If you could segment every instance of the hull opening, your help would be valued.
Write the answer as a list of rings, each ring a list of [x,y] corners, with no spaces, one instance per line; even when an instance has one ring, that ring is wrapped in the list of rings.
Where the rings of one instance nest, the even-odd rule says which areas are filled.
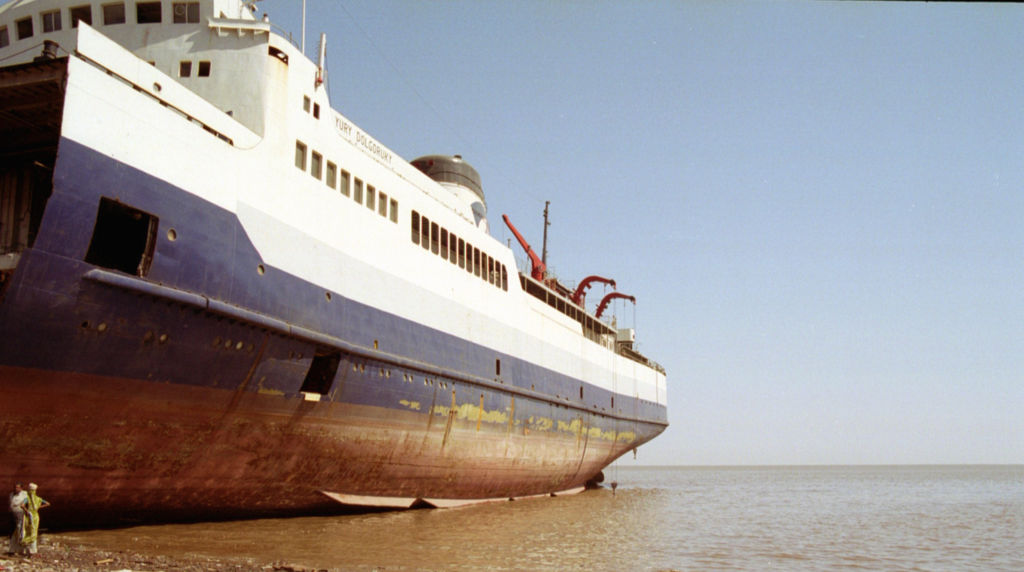
[[[0,299],[4,293],[24,250],[32,247],[39,232],[45,208],[53,189],[53,171],[56,160],[63,107],[63,92],[66,74],[66,60],[52,60],[7,68],[0,71]]]

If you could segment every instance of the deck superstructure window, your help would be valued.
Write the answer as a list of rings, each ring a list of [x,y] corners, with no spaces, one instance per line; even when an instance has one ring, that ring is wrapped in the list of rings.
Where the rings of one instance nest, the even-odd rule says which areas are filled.
[[[430,236],[429,231],[430,225],[429,220],[426,216],[422,216],[420,220],[421,220],[420,229],[420,245],[425,249],[430,250]]]
[[[332,162],[328,160],[326,169],[325,184],[333,189],[336,185],[337,179],[337,166]]]
[[[161,23],[161,2],[157,1],[151,1],[149,2],[137,2],[136,6],[137,16],[137,22],[141,24],[148,23]]]
[[[197,77],[209,77],[211,72],[211,61],[201,61],[198,64]]]
[[[371,185],[367,185],[366,194],[366,207],[371,210],[375,210],[376,206],[376,193],[375,188]]]
[[[59,10],[47,12],[41,13],[43,28],[44,33],[59,31],[62,29],[61,20],[61,14]]]
[[[457,248],[459,240],[454,233],[449,233],[449,250],[448,257],[449,261],[453,264],[457,264]]]
[[[91,5],[84,5],[72,7],[69,10],[72,28],[77,28],[79,22],[84,22],[87,24],[92,25],[92,12]]]
[[[139,276],[146,276],[149,270],[155,249],[158,218],[135,208],[105,197],[101,197],[93,233],[85,259],[88,263]]]
[[[350,195],[350,186],[351,176],[349,172],[343,169],[341,172],[339,187],[341,194],[347,197]]]
[[[389,212],[390,216],[390,220],[394,223],[398,224],[398,204],[397,200],[392,198],[390,201],[390,210]]]
[[[300,169],[304,171],[306,170],[307,153],[307,147],[304,143],[297,141],[295,149],[295,166]]]
[[[378,201],[378,212],[381,216],[386,217],[387,215],[387,202],[388,198],[386,194],[382,192],[379,192]]]
[[[200,6],[199,2],[176,2],[172,4],[173,23],[200,23]]]
[[[192,61],[181,61],[179,64],[179,77],[190,77],[192,68]]]
[[[420,244],[420,217],[418,211],[413,211],[411,217],[411,239],[414,244]]]
[[[4,27],[0,27],[0,48],[6,47],[10,43],[8,29],[5,25]]]
[[[102,6],[103,14],[103,21],[104,25],[124,24],[126,20],[125,11],[125,6],[123,2],[107,4]]]
[[[322,165],[323,159],[321,154],[315,151],[311,152],[310,173],[313,177],[319,180],[322,175]]]
[[[27,17],[20,20],[16,21],[16,25],[17,35],[19,40],[25,39],[33,36],[33,23],[31,17]]]
[[[358,203],[362,203],[363,197],[363,183],[361,179],[355,178],[353,190],[353,200]]]

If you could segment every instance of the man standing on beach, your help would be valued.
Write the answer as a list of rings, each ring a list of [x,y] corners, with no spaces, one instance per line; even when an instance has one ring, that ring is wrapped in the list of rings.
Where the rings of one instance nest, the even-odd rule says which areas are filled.
[[[21,483],[16,483],[12,492],[9,496],[9,503],[13,524],[13,530],[9,542],[9,554],[20,554],[22,550],[22,544],[24,513],[21,505],[27,500],[28,495],[22,488]]]

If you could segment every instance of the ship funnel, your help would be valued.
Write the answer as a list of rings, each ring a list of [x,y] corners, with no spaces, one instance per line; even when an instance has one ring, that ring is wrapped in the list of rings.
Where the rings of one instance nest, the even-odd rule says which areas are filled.
[[[415,159],[410,163],[433,180],[437,182],[457,196],[463,204],[469,207],[474,223],[484,230],[488,230],[486,214],[486,201],[482,188],[480,176],[476,170],[459,155],[429,155]]]

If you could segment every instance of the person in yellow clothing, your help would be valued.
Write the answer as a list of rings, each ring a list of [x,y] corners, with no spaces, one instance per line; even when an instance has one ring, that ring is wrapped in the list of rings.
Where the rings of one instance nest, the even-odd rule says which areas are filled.
[[[27,497],[22,504],[22,509],[25,514],[23,525],[23,534],[21,542],[23,546],[29,555],[36,555],[38,548],[39,510],[51,504],[37,495],[38,484],[30,483]]]

